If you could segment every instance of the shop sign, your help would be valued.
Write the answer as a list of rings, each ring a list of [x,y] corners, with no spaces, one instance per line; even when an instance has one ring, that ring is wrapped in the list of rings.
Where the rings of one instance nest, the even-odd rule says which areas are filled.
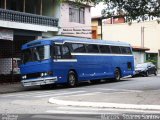
[[[92,34],[91,29],[81,28],[63,28],[61,34],[63,35],[67,34],[74,35],[81,35]]]

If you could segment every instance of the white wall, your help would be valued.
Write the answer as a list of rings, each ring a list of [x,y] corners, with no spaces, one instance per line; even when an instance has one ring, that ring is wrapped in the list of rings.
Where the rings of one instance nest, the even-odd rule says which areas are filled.
[[[158,58],[158,65],[160,69],[160,51],[159,49]]]
[[[160,49],[160,24],[159,24],[155,21],[149,21],[151,22],[137,23],[133,23],[133,24],[129,26],[128,24],[108,24],[103,26],[103,38],[107,40],[111,40],[120,41],[129,42],[131,45],[136,46],[141,46],[141,35],[142,37],[141,31],[141,27],[145,26],[144,31],[144,47],[150,48],[150,52],[158,53],[158,49]]]
[[[103,25],[103,39],[117,41],[121,41],[130,43],[132,46],[136,46],[140,47],[143,46],[142,43],[142,39],[141,39],[144,34],[144,47],[148,48],[151,50],[146,52],[153,53],[158,53],[158,51],[160,48],[160,24],[157,23],[157,21],[148,21],[150,22],[138,23],[134,23],[131,25],[126,24],[128,23],[116,24],[109,24]],[[141,27],[144,27],[144,33],[142,32],[141,31]],[[160,57],[158,63],[159,64],[158,66],[160,69]],[[143,58],[138,58],[140,59],[144,58],[142,57]]]
[[[143,52],[133,52],[134,56],[135,65],[142,63],[146,62],[144,61],[145,59],[145,53]]]

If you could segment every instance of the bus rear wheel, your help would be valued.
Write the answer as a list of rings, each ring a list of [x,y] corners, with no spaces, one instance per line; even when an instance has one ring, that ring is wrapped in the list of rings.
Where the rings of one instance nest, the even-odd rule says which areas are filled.
[[[76,72],[70,71],[68,75],[68,87],[75,87],[76,86],[78,81],[77,82],[77,77],[75,73]]]
[[[115,78],[114,79],[115,81],[119,81],[121,77],[120,70],[117,68],[116,67],[114,74]]]

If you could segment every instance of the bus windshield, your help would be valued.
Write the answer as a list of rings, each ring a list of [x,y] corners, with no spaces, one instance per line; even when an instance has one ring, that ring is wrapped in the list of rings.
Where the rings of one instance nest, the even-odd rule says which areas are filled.
[[[26,49],[22,51],[22,58],[23,64],[27,63],[28,62],[40,61],[43,60],[51,58],[50,57],[50,46],[49,45],[45,45],[43,46],[39,46]]]

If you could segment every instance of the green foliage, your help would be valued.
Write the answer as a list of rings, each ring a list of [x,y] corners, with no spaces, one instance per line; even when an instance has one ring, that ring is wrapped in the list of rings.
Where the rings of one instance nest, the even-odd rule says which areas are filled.
[[[140,21],[144,21],[149,19],[153,19],[155,17],[159,17],[160,15],[160,6],[157,0],[107,0],[105,1],[106,7],[106,15],[109,16],[119,15],[126,16],[126,17],[129,22],[133,20],[136,20],[140,22]]]
[[[155,59],[150,59],[145,61],[146,62],[151,62],[155,65],[157,66],[157,62],[159,62]]]

